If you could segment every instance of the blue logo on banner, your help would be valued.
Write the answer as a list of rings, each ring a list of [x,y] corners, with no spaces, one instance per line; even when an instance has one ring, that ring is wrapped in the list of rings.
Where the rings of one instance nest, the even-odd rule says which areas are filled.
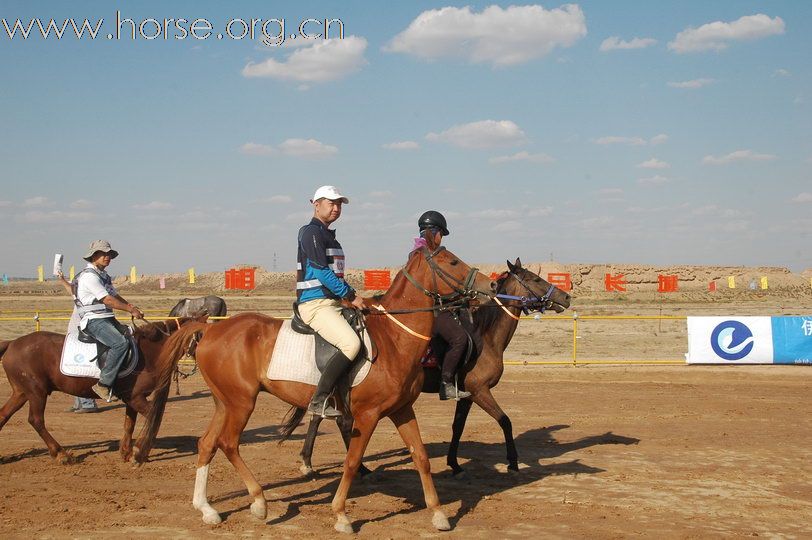
[[[732,361],[739,360],[745,357],[752,351],[754,344],[753,332],[745,325],[739,321],[729,320],[721,323],[715,327],[711,334],[711,345],[715,353],[720,357],[726,360]]]

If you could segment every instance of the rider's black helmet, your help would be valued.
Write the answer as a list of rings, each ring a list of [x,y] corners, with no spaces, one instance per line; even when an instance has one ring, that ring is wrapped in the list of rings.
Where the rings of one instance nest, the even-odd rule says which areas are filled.
[[[445,236],[449,235],[449,232],[447,228],[447,223],[445,218],[441,213],[431,210],[422,214],[418,220],[418,225],[421,232],[428,228],[436,228]]]

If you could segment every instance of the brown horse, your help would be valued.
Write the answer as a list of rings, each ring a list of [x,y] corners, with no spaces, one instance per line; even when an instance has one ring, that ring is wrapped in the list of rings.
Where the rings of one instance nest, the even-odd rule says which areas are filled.
[[[54,391],[85,398],[98,398],[91,388],[96,382],[97,378],[65,376],[60,370],[60,361],[65,335],[53,332],[39,331],[8,341],[0,341],[0,357],[13,393],[0,410],[0,430],[25,403],[29,402],[29,422],[46,444],[51,457],[64,464],[72,463],[74,457],[59,444],[45,427],[44,413],[48,396]],[[119,450],[124,460],[128,461],[133,456],[132,435],[138,413],[145,415],[150,411],[150,403],[146,398],[156,387],[156,381],[168,370],[170,378],[175,369],[175,365],[165,365],[157,362],[162,345],[168,336],[188,321],[204,322],[209,315],[203,314],[194,319],[185,318],[153,323],[137,328],[134,332],[140,353],[139,364],[132,373],[116,381],[116,392],[123,400],[126,406],[124,435],[121,440]]]
[[[523,310],[540,311],[551,309],[559,313],[570,306],[570,297],[566,292],[553,286],[533,272],[521,266],[521,261],[517,258],[515,263],[507,262],[509,269],[498,278],[496,292],[513,298],[502,301],[497,298],[479,306],[474,312],[474,322],[483,339],[483,349],[477,358],[461,369],[465,390],[472,392],[472,398],[457,401],[452,429],[453,433],[447,456],[447,462],[455,477],[461,478],[464,472],[458,463],[457,452],[460,440],[471,407],[474,402],[495,419],[504,432],[509,471],[518,471],[518,457],[514,441],[511,421],[492,396],[491,389],[497,385],[504,370],[503,355],[511,340],[518,325],[519,317]],[[299,469],[306,475],[313,473],[311,461],[315,441],[322,418],[315,416],[311,418],[301,455],[303,464]],[[435,369],[427,369],[423,391],[435,393],[439,372]],[[338,417],[336,421],[346,445],[352,426]],[[297,409],[289,413],[292,422],[299,422],[305,416],[305,409]],[[362,464],[359,470],[362,476],[371,472]]]
[[[445,249],[430,246],[413,252],[385,295],[375,299],[366,299],[370,314],[367,318],[367,329],[376,345],[378,354],[365,379],[351,390],[351,412],[354,419],[354,428],[340,483],[332,503],[332,509],[336,517],[335,529],[341,532],[353,532],[345,511],[346,498],[366,447],[380,419],[387,417],[393,421],[411,454],[421,480],[426,504],[433,514],[432,522],[437,529],[448,530],[451,526],[442,510],[430,473],[429,462],[412,406],[421,391],[423,375],[419,360],[425,352],[434,319],[433,306],[438,296],[458,296],[475,291],[491,293],[491,282]],[[282,320],[258,314],[242,314],[214,325],[190,325],[179,332],[167,344],[164,354],[178,356],[189,333],[205,331],[196,351],[197,362],[215,400],[215,412],[207,430],[198,443],[198,458],[193,504],[203,515],[204,523],[220,523],[221,517],[209,503],[207,493],[209,465],[217,449],[221,449],[240,475],[254,501],[250,511],[261,520],[267,516],[267,504],[262,488],[239,454],[239,439],[254,409],[259,391],[265,391],[296,407],[307,407],[315,386],[300,383],[267,379],[266,373]],[[160,415],[150,415],[145,428],[155,434],[160,423]],[[148,451],[150,439],[144,441]]]

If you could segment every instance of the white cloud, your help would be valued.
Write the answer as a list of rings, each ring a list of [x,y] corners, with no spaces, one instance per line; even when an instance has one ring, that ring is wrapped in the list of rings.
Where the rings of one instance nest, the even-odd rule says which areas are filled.
[[[174,205],[168,202],[160,201],[152,201],[146,204],[136,204],[132,205],[132,208],[138,210],[170,210],[174,208]]]
[[[623,194],[623,189],[621,188],[604,188],[597,190],[595,193],[599,195],[618,195]]]
[[[742,211],[729,208],[722,208],[714,204],[697,207],[691,210],[691,214],[698,216],[712,216],[726,218],[730,218],[737,217],[742,215]]]
[[[668,138],[669,138],[667,134],[658,134],[650,139],[650,141],[649,141],[651,145],[656,145],[661,144],[667,142]]]
[[[643,185],[658,185],[670,182],[670,180],[666,177],[660,175],[656,175],[652,177],[642,178],[638,179],[638,184]]]
[[[741,161],[770,161],[776,159],[776,155],[766,154],[760,154],[756,153],[751,150],[739,150],[719,157],[710,155],[705,156],[702,160],[702,164],[721,165]]]
[[[441,142],[462,148],[489,148],[503,146],[511,146],[523,143],[525,139],[525,134],[514,122],[506,120],[499,121],[485,120],[461,125],[456,125],[440,133],[430,133],[426,135],[426,139],[433,142]]]
[[[652,158],[639,164],[635,167],[641,168],[650,169],[665,169],[671,167],[668,163],[660,160],[656,158]]]
[[[556,162],[554,158],[544,153],[531,154],[526,151],[522,151],[515,154],[495,157],[489,159],[489,163],[493,164],[497,164],[520,161],[525,161],[533,163],[551,163]]]
[[[22,221],[28,223],[57,223],[61,224],[76,223],[86,223],[94,220],[94,214],[87,212],[74,212],[52,211],[46,211],[32,210],[24,213],[22,217]]]
[[[24,208],[39,208],[50,207],[54,205],[54,203],[46,197],[40,196],[36,196],[36,197],[25,199],[21,205]]]
[[[79,199],[72,202],[69,206],[74,209],[87,209],[92,208],[96,205],[94,202],[84,199]]]
[[[473,212],[470,213],[470,217],[478,219],[502,219],[518,217],[520,216],[517,210],[509,209],[497,209],[492,208]]]
[[[542,207],[527,209],[523,209],[523,215],[527,217],[540,217],[549,215],[553,213],[553,208],[549,206],[544,206],[546,207]]]
[[[315,139],[294,139],[288,139],[279,145],[279,149],[286,155],[294,157],[298,157],[308,159],[319,159],[329,157],[338,154],[338,147],[327,145]]]
[[[511,220],[509,221],[501,222],[492,227],[492,230],[496,232],[508,232],[520,230],[522,228],[522,224],[519,221]]]
[[[722,230],[726,232],[743,232],[749,229],[749,222],[745,220],[733,220],[735,221],[730,221],[722,225]]]
[[[753,40],[773,35],[784,33],[785,27],[784,21],[779,17],[771,18],[763,13],[749,16],[744,16],[732,22],[717,21],[703,25],[698,28],[690,27],[678,33],[673,41],[668,43],[668,49],[680,54],[691,52],[698,52],[710,50],[720,51],[727,48],[732,41],[747,40]]]
[[[691,89],[695,89],[703,87],[713,83],[716,79],[708,78],[701,78],[697,79],[683,81],[674,81],[666,83],[668,86],[674,88]]]
[[[787,77],[791,76],[791,74],[788,70],[781,68],[779,68],[774,71],[772,75],[774,77],[779,77],[777,76],[783,77]]]
[[[803,192],[792,198],[792,202],[799,203],[812,203],[812,193],[808,192]]]
[[[0,200],[0,208],[8,207],[12,206],[12,201]]]
[[[369,193],[369,197],[374,198],[384,199],[388,199],[393,197],[393,193],[392,192],[387,190],[382,190],[384,191],[373,191]]]
[[[621,50],[642,49],[653,45],[657,43],[657,40],[652,38],[638,38],[636,37],[628,41],[625,41],[616,36],[612,36],[605,39],[601,44],[599,50],[605,52],[615,50]]]
[[[258,63],[249,62],[242,70],[242,75],[249,78],[260,77],[267,77],[276,79],[310,83],[318,83],[340,79],[361,69],[367,62],[364,55],[367,45],[366,39],[356,36],[348,36],[342,39],[315,40],[316,42],[308,47],[296,50],[281,62],[271,58]]]
[[[644,145],[646,144],[646,140],[640,137],[612,136],[606,136],[598,138],[594,143],[602,145],[618,144],[622,144],[635,146]]]
[[[459,58],[474,63],[488,63],[494,66],[515,65],[545,56],[557,47],[569,47],[588,33],[584,15],[579,6],[568,4],[559,8],[547,10],[538,5],[501,7],[493,5],[476,14],[467,6],[462,8],[448,7],[424,11],[384,47],[384,51],[410,54],[424,59]]]
[[[249,155],[264,156],[276,154],[277,150],[273,146],[249,142],[242,145],[239,150],[241,154]]]
[[[412,150],[419,149],[419,144],[414,141],[399,141],[381,145],[383,148],[391,150]]]
[[[287,204],[292,202],[292,198],[287,195],[273,195],[273,196],[262,199],[259,202],[275,204]]]

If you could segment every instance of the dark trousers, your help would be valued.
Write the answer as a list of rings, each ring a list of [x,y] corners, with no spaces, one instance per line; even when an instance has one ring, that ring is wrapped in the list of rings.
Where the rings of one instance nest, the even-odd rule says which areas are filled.
[[[466,328],[474,337],[474,355],[479,347],[473,327],[466,311],[462,311],[458,318],[448,312],[442,312],[436,317],[433,331],[434,335],[440,336],[448,345],[443,361],[442,370],[442,379],[443,383],[452,382],[460,362],[466,354],[468,346],[468,334]]]

